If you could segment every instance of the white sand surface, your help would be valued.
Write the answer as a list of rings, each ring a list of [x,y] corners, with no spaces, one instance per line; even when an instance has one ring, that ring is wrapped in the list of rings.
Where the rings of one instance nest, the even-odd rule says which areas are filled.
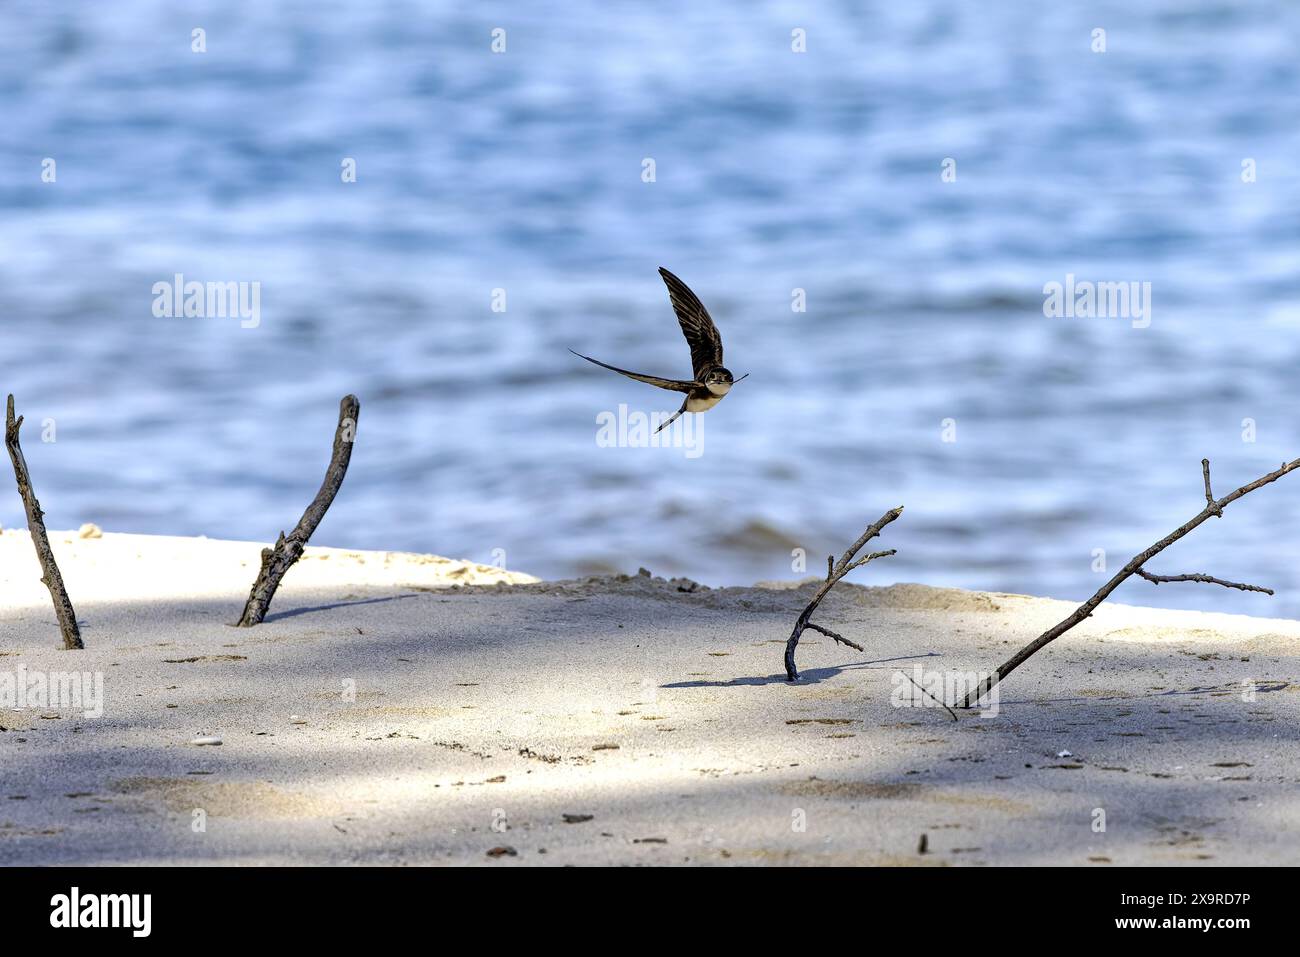
[[[312,548],[287,577],[261,627],[232,629],[258,566],[261,544],[147,536],[51,534],[88,648],[64,652],[26,529],[0,534],[0,673],[101,672],[106,696],[101,717],[65,708],[0,708],[0,864],[226,863],[711,864],[1085,864],[1300,864],[1300,697],[1295,679],[1300,623],[1109,604],[1007,679],[995,718],[894,705],[896,670],[986,671],[1073,608],[1063,601],[912,586],[837,586],[816,620],[865,645],[863,655],[809,632],[800,648],[801,682],[784,681],[781,646],[814,584],[709,589],[641,575],[546,583],[485,566],[421,555]],[[1140,601],[1142,582],[1123,590]]]

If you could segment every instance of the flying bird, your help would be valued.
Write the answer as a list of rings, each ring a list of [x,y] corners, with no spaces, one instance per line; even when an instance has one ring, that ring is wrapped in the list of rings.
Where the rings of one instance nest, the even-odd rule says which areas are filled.
[[[667,286],[671,302],[691,352],[693,379],[689,381],[670,379],[633,372],[610,365],[570,349],[577,356],[597,365],[633,379],[667,390],[686,393],[686,397],[680,409],[656,429],[656,433],[667,427],[685,412],[701,413],[718,404],[736,382],[743,380],[748,374],[734,380],[732,373],[722,365],[723,351],[721,337],[708,312],[695,294],[677,276],[661,266],[659,272]]]

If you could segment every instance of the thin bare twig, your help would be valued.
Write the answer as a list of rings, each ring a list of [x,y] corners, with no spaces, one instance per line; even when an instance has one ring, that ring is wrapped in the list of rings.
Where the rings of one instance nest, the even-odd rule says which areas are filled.
[[[1154,575],[1139,567],[1135,574],[1155,584],[1175,582],[1196,582],[1220,585],[1229,588],[1264,593],[1270,595],[1275,594],[1272,589],[1260,586],[1223,580],[1218,578],[1199,573],[1168,576]]]
[[[1218,506],[1214,500],[1214,494],[1210,489],[1210,459],[1201,459],[1201,474],[1205,476],[1205,504],[1214,514],[1216,518],[1223,518],[1223,509]]]
[[[345,477],[352,450],[359,410],[359,401],[354,395],[347,395],[340,402],[339,417],[330,463],[321,487],[294,529],[287,538],[282,531],[274,547],[263,549],[261,567],[236,627],[249,627],[262,622],[282,578],[302,554],[311,536],[331,505]]]
[[[911,677],[904,672],[900,671],[916,688],[929,698],[941,706],[947,711],[954,721],[958,721],[958,716],[948,704],[928,691]]]
[[[14,468],[19,493],[24,503],[28,526],[43,573],[41,580],[50,592],[65,648],[71,650],[84,649],[74,611],[55,559],[43,521],[43,513],[31,485],[30,477],[20,443],[19,434],[23,419],[22,415],[15,419],[14,397],[11,393],[7,398],[6,413],[5,443]]]
[[[889,556],[897,553],[894,549],[871,553],[856,561],[852,560],[866,543],[878,535],[884,527],[898,518],[903,510],[902,506],[887,512],[876,522],[868,527],[855,543],[848,548],[837,564],[832,556],[828,557],[827,577],[796,621],[790,637],[787,641],[784,659],[788,680],[795,681],[799,677],[795,662],[795,651],[803,631],[810,628],[860,651],[864,650],[858,645],[823,627],[813,624],[810,620],[817,607],[833,587],[849,572],[875,559]]]
[[[860,652],[866,651],[863,647],[854,642],[843,637],[837,633],[814,623],[808,622],[805,627],[813,630],[832,638],[837,642],[850,647]]]
[[[1296,459],[1218,499],[1213,499],[1209,483],[1209,459],[1202,459],[1207,499],[1206,507],[1190,520],[1133,558],[1101,588],[1070,615],[1024,647],[998,668],[997,672],[985,680],[962,701],[961,707],[968,708],[981,699],[997,684],[1034,654],[1090,616],[1096,608],[1124,581],[1141,570],[1147,561],[1212,517],[1221,516],[1224,508],[1246,495],[1300,468],[1300,459]],[[1188,576],[1177,580],[1201,580]],[[1267,591],[1256,586],[1246,590]],[[1219,584],[1228,584],[1214,580]]]

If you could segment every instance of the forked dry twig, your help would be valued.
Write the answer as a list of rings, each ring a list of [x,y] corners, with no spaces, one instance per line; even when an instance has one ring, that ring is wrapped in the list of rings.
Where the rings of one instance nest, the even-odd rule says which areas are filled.
[[[1212,517],[1222,517],[1224,508],[1247,494],[1273,482],[1300,467],[1300,458],[1292,461],[1219,499],[1215,499],[1211,487],[1208,459],[1202,459],[1206,507],[1183,525],[1131,559],[1121,570],[1069,616],[1046,631],[1019,651],[965,697],[959,707],[968,708],[983,699],[994,686],[1041,649],[1084,620],[1125,580],[1136,575],[1154,583],[1181,581],[1206,582],[1244,590],[1272,594],[1272,590],[1259,586],[1230,582],[1204,575],[1157,576],[1146,572],[1143,566],[1153,557]]]
[[[835,585],[848,573],[875,559],[889,556],[897,553],[894,549],[871,553],[855,561],[858,552],[888,524],[897,519],[903,510],[902,506],[887,512],[876,522],[868,527],[855,543],[847,549],[837,564],[832,556],[828,556],[827,577],[797,620],[786,644],[784,660],[788,680],[795,681],[798,677],[795,661],[795,651],[803,631],[810,628],[858,651],[864,650],[861,646],[822,626],[812,623],[810,619],[820,603]]]

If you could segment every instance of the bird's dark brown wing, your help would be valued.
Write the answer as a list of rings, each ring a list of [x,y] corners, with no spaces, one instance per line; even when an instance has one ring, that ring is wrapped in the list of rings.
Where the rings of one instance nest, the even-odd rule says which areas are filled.
[[[570,349],[575,355],[597,365],[633,379],[667,390],[687,393],[698,387],[702,387],[702,383],[669,379],[631,372],[599,361]]]
[[[696,295],[677,276],[661,266],[659,272],[667,286],[673,307],[691,351],[693,374],[697,380],[702,380],[708,369],[723,364],[723,348],[720,335],[707,311]]]

